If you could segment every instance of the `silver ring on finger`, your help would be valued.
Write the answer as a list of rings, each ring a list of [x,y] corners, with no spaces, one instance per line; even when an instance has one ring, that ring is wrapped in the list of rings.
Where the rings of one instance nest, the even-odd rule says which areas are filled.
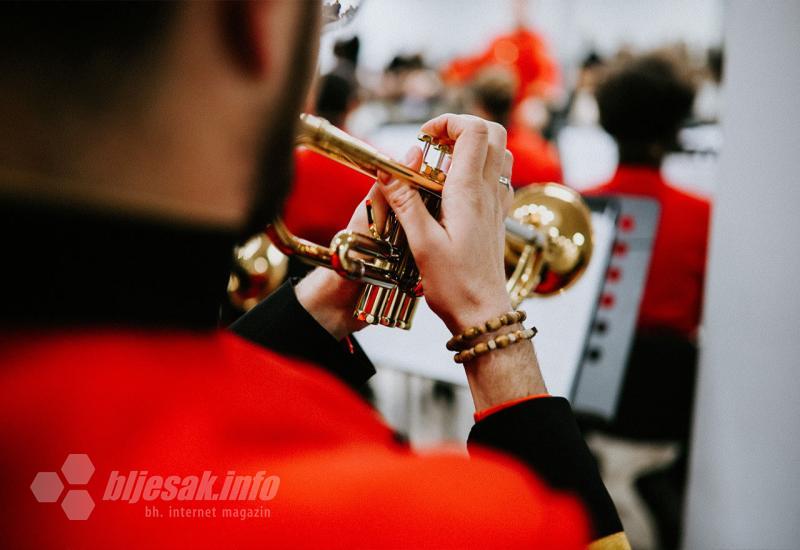
[[[499,184],[504,187],[508,190],[511,190],[511,182],[509,177],[504,176],[500,176],[499,179]]]

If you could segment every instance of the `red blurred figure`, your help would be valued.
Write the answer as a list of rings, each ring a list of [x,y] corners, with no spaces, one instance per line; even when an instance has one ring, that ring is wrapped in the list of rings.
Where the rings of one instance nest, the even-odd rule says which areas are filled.
[[[512,185],[516,188],[533,183],[562,182],[562,169],[556,148],[535,131],[512,119],[512,111],[515,94],[518,87],[514,75],[507,70],[499,67],[493,67],[482,70],[469,85],[470,111],[479,116],[499,123],[507,128],[507,147],[514,157],[512,176]]]
[[[492,66],[501,66],[512,72],[516,77],[519,84],[514,97],[515,106],[528,96],[549,97],[560,84],[560,73],[557,65],[551,56],[542,38],[534,31],[520,26],[509,34],[499,36],[491,42],[487,49],[477,55],[454,60],[443,71],[443,77],[446,83],[464,84],[477,75],[482,69]]]

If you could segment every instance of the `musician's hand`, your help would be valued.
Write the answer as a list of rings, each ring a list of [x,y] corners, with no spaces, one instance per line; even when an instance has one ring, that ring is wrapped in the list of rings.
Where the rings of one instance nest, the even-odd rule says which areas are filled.
[[[432,309],[454,334],[512,309],[507,292],[503,258],[505,237],[504,220],[514,194],[499,183],[500,175],[510,177],[513,158],[505,151],[506,133],[502,126],[470,116],[446,114],[423,125],[422,131],[435,137],[445,137],[455,140],[454,152],[443,194],[439,221],[429,214],[415,189],[401,181],[382,178],[382,191],[404,228],[413,254],[422,274],[425,298]],[[466,372],[476,409],[481,410],[519,398],[545,393],[546,389],[531,342],[521,343],[484,355],[466,364]],[[421,160],[421,150],[414,148],[406,159],[407,165],[417,168]],[[509,330],[521,328],[513,325]]]
[[[423,287],[426,300],[431,308],[454,333],[510,310],[511,304],[505,288],[504,253],[505,232],[503,222],[514,193],[499,183],[500,175],[510,177],[513,159],[506,149],[506,131],[501,125],[471,116],[447,114],[436,118],[422,126],[422,131],[434,137],[448,138],[456,142],[442,198],[441,214],[438,221],[428,213],[416,189],[402,181],[383,178],[382,192],[403,226],[416,262],[423,276]],[[416,147],[410,151],[405,163],[417,168],[421,161],[421,151]]]
[[[367,200],[372,201],[378,228],[384,224],[387,200],[406,230],[414,257],[423,275],[423,286],[427,302],[453,333],[509,310],[510,302],[506,292],[503,262],[504,233],[503,220],[513,194],[499,183],[500,175],[510,176],[512,160],[505,148],[506,134],[502,126],[467,115],[444,115],[426,124],[423,129],[426,133],[455,140],[456,144],[442,201],[442,215],[438,222],[428,214],[416,190],[402,181],[388,181],[374,186],[363,202],[356,208],[348,228],[363,233],[369,232],[364,205]],[[330,334],[339,339],[365,326],[351,316],[361,285],[344,279],[327,269],[315,269],[295,288],[299,301]],[[420,147],[412,147],[404,162],[416,171],[422,162]]]

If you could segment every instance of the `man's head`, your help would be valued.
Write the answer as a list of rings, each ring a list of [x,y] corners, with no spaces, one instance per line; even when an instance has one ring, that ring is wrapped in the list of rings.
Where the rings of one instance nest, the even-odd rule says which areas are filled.
[[[652,165],[659,165],[665,154],[676,146],[677,133],[680,126],[690,114],[694,96],[694,90],[691,84],[681,76],[673,63],[663,57],[651,55],[629,61],[609,73],[599,85],[596,94],[600,115],[600,124],[618,143],[621,163]]]
[[[127,2],[3,3],[0,7],[0,39],[3,49],[0,65],[0,194],[25,194],[32,198],[238,230],[250,230],[267,222],[279,206],[288,187],[294,126],[316,56],[319,2],[266,0],[250,2]]]
[[[360,41],[357,35],[352,37],[352,38],[338,41],[334,44],[333,53],[339,59],[345,60],[350,63],[356,65],[358,61],[358,57],[360,49]]]
[[[468,99],[470,103],[470,111],[481,117],[498,123],[508,128],[511,112],[518,87],[518,83],[515,75],[506,69],[499,67],[490,67],[480,72],[469,85],[468,92]]]
[[[348,79],[336,74],[329,74],[322,77],[318,84],[318,91],[316,103],[316,113],[325,118],[337,127],[343,127],[347,115],[354,106],[356,99],[356,91],[353,84]]]

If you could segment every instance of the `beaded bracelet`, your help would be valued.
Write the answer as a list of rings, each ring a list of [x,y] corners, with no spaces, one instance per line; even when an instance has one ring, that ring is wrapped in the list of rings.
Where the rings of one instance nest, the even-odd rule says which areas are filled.
[[[467,329],[461,333],[452,337],[446,344],[447,349],[451,351],[458,351],[468,348],[466,341],[474,339],[483,334],[496,331],[505,326],[511,325],[522,322],[526,319],[526,312],[522,310],[517,311],[511,311],[491,319],[480,325],[474,326]]]
[[[525,340],[530,340],[537,334],[538,330],[534,327],[530,329],[524,329],[501,335],[486,342],[477,344],[473,347],[459,352],[454,357],[455,363],[464,363],[491,352],[498,349],[502,349]]]

